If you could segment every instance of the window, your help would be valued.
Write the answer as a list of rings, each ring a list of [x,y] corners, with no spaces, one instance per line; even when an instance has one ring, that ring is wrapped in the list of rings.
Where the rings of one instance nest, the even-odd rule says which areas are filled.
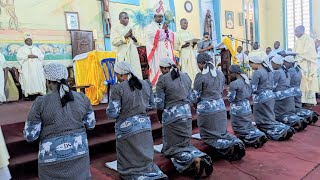
[[[294,47],[294,43],[296,39],[294,32],[295,28],[296,27],[300,25],[304,25],[306,34],[310,34],[310,0],[286,0],[286,16],[287,42],[288,48],[292,48]]]

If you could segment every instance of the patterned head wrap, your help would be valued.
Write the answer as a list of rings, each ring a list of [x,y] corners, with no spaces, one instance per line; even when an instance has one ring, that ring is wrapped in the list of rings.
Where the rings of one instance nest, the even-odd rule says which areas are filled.
[[[283,57],[279,55],[275,55],[271,60],[272,62],[279,65],[283,65]]]
[[[233,65],[229,66],[229,70],[232,74],[233,73],[241,74],[241,70],[239,65]]]
[[[56,63],[50,63],[44,67],[45,77],[47,80],[59,82],[62,79],[67,79],[68,77],[68,73],[67,69],[64,65]]]
[[[67,82],[68,76],[68,72],[66,67],[62,64],[54,63],[50,63],[44,67],[44,74],[46,79],[50,81],[53,81],[58,83],[58,91],[61,99],[62,105],[63,106],[65,106],[67,102],[75,100],[73,98],[73,97],[72,93],[69,87]]]
[[[128,74],[129,80],[128,80],[130,88],[133,92],[136,89],[140,90],[142,89],[142,85],[139,79],[135,76],[134,71],[132,67],[129,62],[123,61],[115,64],[114,70],[117,74],[124,75]]]
[[[172,61],[173,60],[168,57],[161,59],[159,63],[159,66],[162,67],[170,67],[175,63]]]
[[[241,72],[241,69],[239,65],[231,65],[230,67],[229,65],[229,70],[231,73],[235,73],[240,74],[240,75],[245,81],[245,83],[249,85],[250,84],[250,80],[249,79],[246,75]]]
[[[248,59],[249,57],[249,61],[255,63],[260,64],[264,61],[263,60],[261,57],[257,56],[249,56]]]
[[[127,74],[134,74],[134,71],[131,65],[129,65],[131,64],[125,61],[121,61],[123,62],[119,62],[115,64],[114,71],[118,74],[124,75]]]
[[[284,58],[284,62],[285,61],[289,63],[293,63],[297,61],[295,59],[294,56],[287,56]]]
[[[198,54],[197,58],[197,62],[200,63],[205,63],[205,66],[203,70],[202,69],[202,74],[206,74],[210,72],[213,77],[216,77],[217,75],[216,68],[213,62],[211,61],[212,59],[207,53],[203,52],[203,53]]]
[[[258,56],[249,56],[248,59],[249,57],[249,62],[255,63],[258,64],[262,64],[264,68],[266,68],[268,72],[272,72],[273,70],[270,64],[269,63],[267,64],[264,60],[264,59]]]

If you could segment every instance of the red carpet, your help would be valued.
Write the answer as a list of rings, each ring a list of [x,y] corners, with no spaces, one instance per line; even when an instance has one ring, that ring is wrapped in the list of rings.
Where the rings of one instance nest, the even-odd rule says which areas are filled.
[[[260,149],[247,148],[246,156],[240,161],[231,163],[223,160],[214,162],[214,171],[212,176],[206,179],[241,180],[249,180],[253,179],[266,180],[272,179],[291,180],[299,179],[312,180],[320,179],[320,122],[313,126],[308,126],[305,131],[295,134],[291,140],[284,142],[269,141]],[[25,141],[22,136],[22,130],[29,110],[32,104],[31,102],[17,102],[0,106],[0,110],[1,118],[0,122],[11,158],[9,167],[14,178],[12,179],[37,179],[37,160],[38,142],[30,144]],[[88,132],[88,136],[90,148],[91,166],[91,172],[94,180],[120,179],[118,173],[109,169],[104,167],[105,162],[116,160],[115,150],[114,127],[114,121],[108,119],[105,115],[105,111],[106,105],[99,105],[94,108],[96,113],[97,125],[93,132]],[[164,172],[169,175],[170,179],[176,179],[180,180],[192,178],[179,175],[174,169],[172,163],[161,154],[155,153],[155,161]],[[156,144],[161,143],[161,126],[158,122],[154,110],[150,114],[152,121],[153,135]],[[197,140],[192,140],[192,143],[201,150],[209,153],[211,148]],[[193,124],[195,134],[197,131],[196,120],[194,116]],[[320,106],[312,107],[312,109],[320,113]],[[233,131],[229,124],[228,131]]]

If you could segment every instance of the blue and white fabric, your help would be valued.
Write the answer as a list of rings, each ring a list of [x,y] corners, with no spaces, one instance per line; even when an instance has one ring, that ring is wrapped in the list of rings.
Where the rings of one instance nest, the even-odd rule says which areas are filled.
[[[115,131],[117,140],[118,139],[125,138],[131,135],[139,133],[144,131],[151,130],[151,124],[150,117],[143,115],[138,115],[131,117],[121,120],[117,120],[115,126]]]
[[[204,100],[200,101],[197,105],[197,114],[209,114],[222,111],[225,111],[226,109],[224,102],[225,101],[221,98],[217,100]]]
[[[253,99],[254,103],[263,103],[269,100],[270,99],[275,98],[275,95],[272,90],[266,90],[264,91],[259,94],[253,94]]]
[[[235,115],[239,115],[237,116],[250,114],[252,113],[251,108],[250,101],[248,100],[242,100],[244,101],[240,101],[232,103],[231,102],[230,110],[230,114]]]
[[[180,119],[185,119],[192,118],[192,116],[190,106],[189,104],[184,104],[186,105],[179,105],[167,108],[164,109],[162,116],[162,123],[163,125],[167,125]]]
[[[88,153],[88,145],[87,136],[85,132],[78,132],[80,133],[75,133],[58,137],[55,137],[43,140],[40,144],[39,147],[38,162],[39,164],[56,162],[57,161],[61,161],[74,158],[78,156],[83,155]]]

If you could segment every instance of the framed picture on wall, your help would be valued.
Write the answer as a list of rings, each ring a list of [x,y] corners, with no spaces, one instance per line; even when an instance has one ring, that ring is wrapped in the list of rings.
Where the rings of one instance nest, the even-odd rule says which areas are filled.
[[[66,28],[68,30],[80,30],[79,17],[78,12],[65,12]]]
[[[234,12],[230,11],[225,11],[225,15],[226,27],[228,29],[234,29]]]

